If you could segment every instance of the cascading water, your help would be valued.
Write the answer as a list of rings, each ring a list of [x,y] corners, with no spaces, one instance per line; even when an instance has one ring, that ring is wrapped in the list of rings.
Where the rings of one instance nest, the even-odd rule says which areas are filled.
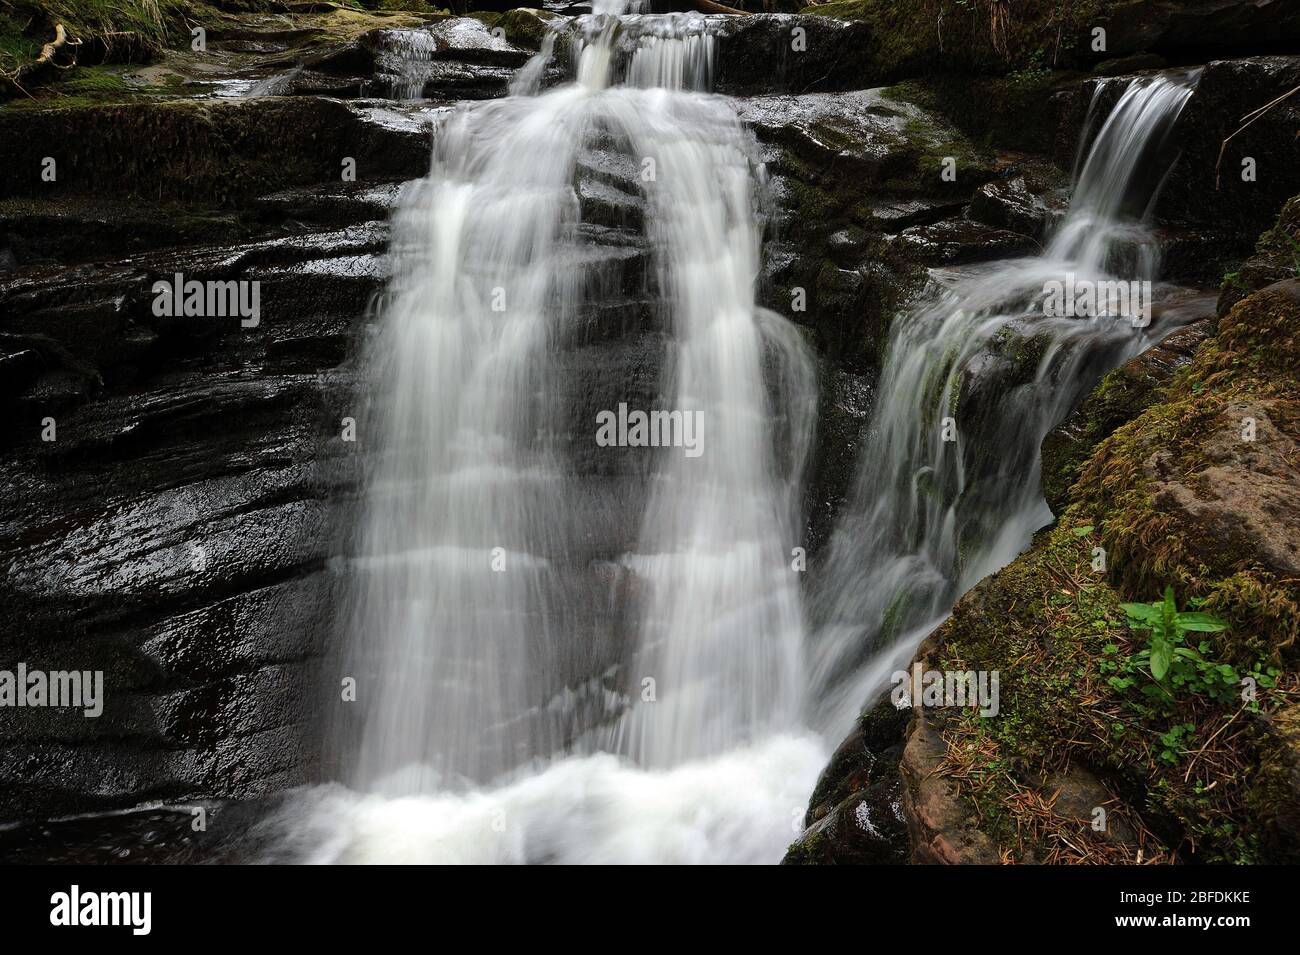
[[[938,276],[930,297],[894,322],[852,500],[833,537],[827,564],[816,585],[812,696],[819,728],[842,727],[911,655],[920,639],[943,619],[959,595],[1021,553],[1034,531],[1052,520],[1039,488],[1040,442],[1106,371],[1158,341],[1180,322],[1173,308],[1149,324],[1132,307],[1089,315],[1045,314],[1043,293],[1051,281],[1092,289],[1117,280],[1114,269],[1131,270],[1124,281],[1152,281],[1158,262],[1143,222],[1158,186],[1139,174],[1170,165],[1160,152],[1199,74],[1132,80],[1103,124],[1081,168],[1068,212],[1042,255]]]
[[[1044,256],[941,277],[939,292],[895,323],[858,487],[813,594],[820,626],[811,642],[789,549],[801,539],[801,481],[815,409],[814,367],[792,326],[755,305],[765,191],[755,143],[724,99],[707,95],[714,52],[706,18],[619,17],[598,9],[573,35],[574,82],[538,95],[556,39],[514,77],[511,97],[459,109],[439,125],[431,175],[410,187],[394,225],[395,276],[367,365],[374,400],[363,427],[373,454],[351,560],[344,672],[357,679],[358,701],[336,734],[348,785],[307,790],[269,822],[275,858],[314,861],[579,862],[773,862],[790,841],[829,748],[894,664],[973,582],[1014,557],[1049,516],[1037,485],[1038,442],[1099,374],[1167,331],[1170,319],[1136,333],[1124,317],[1047,319],[1032,310],[1045,280],[1069,273],[1100,279],[1141,231],[1130,186],[1191,92],[1190,79],[1159,78],[1131,85],[1109,117],[1083,166],[1071,211]],[[630,467],[592,460],[592,399],[607,412],[634,380],[591,397],[566,374],[594,322],[652,329],[654,382],[640,392],[649,406],[698,421],[699,455],[659,446]],[[644,300],[624,300],[628,275],[644,260]],[[1007,357],[1025,338],[1035,342],[1031,371]],[[940,434],[942,417],[961,419],[953,443]]]
[[[801,482],[816,410],[813,364],[797,332],[753,301],[761,254],[763,179],[755,141],[724,99],[708,95],[713,39],[702,17],[597,17],[578,21],[575,82],[544,93],[476,104],[447,117],[437,131],[432,173],[411,187],[393,224],[396,272],[367,366],[373,405],[361,428],[375,444],[351,561],[344,671],[357,679],[359,723],[343,726],[345,779],[367,799],[326,799],[315,819],[344,810],[350,821],[314,842],[313,857],[359,859],[408,852],[420,859],[762,861],[779,855],[824,756],[819,741],[798,732],[803,701],[804,612],[788,553],[799,537]],[[617,292],[605,273],[612,255],[617,279],[639,255],[642,241],[660,353],[651,407],[695,424],[695,446],[649,449],[638,478],[623,476],[616,503],[582,467],[597,429],[559,373],[594,306]],[[630,161],[643,207],[641,238],[582,221],[587,191],[612,188],[603,175]],[[632,642],[595,710],[580,705],[570,662],[589,646],[618,641],[595,621],[622,619]],[[552,46],[516,76],[515,90],[535,90]],[[592,556],[590,538],[621,539],[617,551]],[[406,809],[426,820],[412,831]]]

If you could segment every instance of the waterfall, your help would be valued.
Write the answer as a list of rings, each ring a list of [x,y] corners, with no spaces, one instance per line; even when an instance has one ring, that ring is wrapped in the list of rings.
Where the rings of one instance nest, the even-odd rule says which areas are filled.
[[[805,602],[790,558],[802,535],[803,478],[816,407],[814,364],[794,327],[754,302],[768,200],[757,145],[724,98],[709,95],[714,43],[707,18],[619,16],[606,6],[568,31],[572,82],[539,93],[560,36],[517,73],[510,98],[465,105],[439,120],[430,175],[408,187],[394,221],[395,273],[362,368],[371,400],[359,426],[370,460],[348,558],[343,670],[358,690],[335,734],[343,786],[310,788],[265,822],[276,859],[321,862],[774,862],[799,830],[809,791],[845,725],[967,587],[1016,556],[1049,515],[1038,486],[1038,442],[1102,373],[1168,331],[1169,317],[1145,326],[1127,308],[1088,318],[1042,314],[1044,283],[1069,275],[1093,281],[1130,268],[1154,276],[1142,219],[1157,186],[1141,176],[1165,161],[1161,144],[1195,77],[1158,77],[1130,84],[1086,151],[1070,210],[1042,256],[934,275],[934,289],[894,325],[855,490]],[[628,409],[660,413],[653,447],[605,447],[596,438],[606,424],[629,446]]]
[[[693,760],[739,761],[738,752],[785,753],[780,811],[764,821],[771,853],[791,836],[789,820],[821,757],[816,743],[778,738],[798,730],[803,700],[804,610],[789,554],[800,538],[802,479],[815,417],[815,374],[808,350],[789,322],[755,305],[767,195],[756,141],[724,99],[708,95],[713,49],[710,23],[701,17],[622,17],[600,14],[580,20],[573,41],[574,81],[553,90],[464,106],[438,125],[430,175],[408,187],[393,223],[395,272],[363,368],[370,404],[358,428],[371,452],[348,569],[343,671],[357,681],[358,699],[341,731],[343,776],[354,789],[388,798],[425,798],[462,804],[487,784],[506,802],[565,774],[592,773],[606,785],[673,792],[673,814],[692,813],[679,780],[702,778]],[[667,429],[684,425],[692,444],[642,449],[630,472],[613,463],[622,450],[595,448],[601,416],[638,401],[636,388],[585,395],[563,373],[592,321],[642,259],[657,350],[657,378],[642,395]],[[615,228],[584,221],[590,196],[639,212],[640,225]],[[515,91],[534,92],[555,46],[553,37],[516,78]],[[628,643],[611,674],[598,672],[590,648]]]
[[[1018,555],[1051,516],[1040,492],[1039,444],[1105,372],[1155,343],[1175,327],[1169,314],[1148,324],[1123,311],[1084,316],[1047,314],[1043,306],[1047,282],[1096,285],[1117,280],[1152,281],[1156,276],[1155,244],[1142,225],[1160,184],[1141,174],[1153,167],[1164,173],[1172,161],[1162,153],[1166,138],[1200,74],[1150,76],[1129,82],[1086,154],[1067,213],[1041,256],[935,275],[931,294],[896,319],[891,330],[874,409],[850,502],[832,537],[828,558],[814,583],[815,636],[811,663],[815,726],[843,728],[911,655],[918,642],[945,617],[959,595]],[[1106,88],[1103,80],[1094,92],[1094,105]]]

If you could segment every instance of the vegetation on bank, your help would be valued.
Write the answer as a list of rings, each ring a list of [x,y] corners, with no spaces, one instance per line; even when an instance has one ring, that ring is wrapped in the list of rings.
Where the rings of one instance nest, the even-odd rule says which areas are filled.
[[[1262,290],[1235,304],[1186,368],[1150,397],[1150,405],[1100,443],[1083,466],[1061,519],[1025,555],[967,595],[933,639],[929,664],[937,669],[999,669],[1002,713],[990,720],[969,712],[938,714],[946,749],[945,768],[973,809],[972,826],[990,835],[1007,861],[1296,861],[1300,823],[1295,781],[1298,772],[1300,580],[1287,570],[1286,536],[1294,524],[1297,491],[1295,449],[1300,439],[1300,284],[1289,282]],[[1101,830],[1052,809],[1064,788],[1051,783],[1073,765],[1085,767],[1105,782],[1113,824]],[[1231,495],[1240,486],[1256,505],[1289,507],[1271,529]]]
[[[256,60],[257,54],[240,52],[250,27],[249,14],[255,14],[258,29],[295,31],[282,57],[305,57],[331,43],[344,43],[369,30],[384,26],[415,24],[432,15],[446,12],[419,0],[62,0],[53,4],[35,0],[0,0],[0,102],[7,108],[57,108],[127,103],[149,96],[175,97],[189,81],[192,90],[204,88],[202,71],[189,68],[209,54],[192,51],[192,27],[203,27],[220,63],[233,67]],[[61,26],[63,43],[57,47],[46,46],[56,40]],[[140,71],[141,63],[162,66],[151,71]],[[41,58],[48,50],[54,54],[42,64]]]
[[[285,17],[285,25],[329,32],[335,28],[350,34],[353,20],[377,13],[407,12],[425,15],[447,11],[422,0],[0,0],[0,99],[28,100],[46,91],[58,94],[48,105],[63,106],[128,99],[134,88],[122,80],[121,71],[105,68],[109,64],[136,64],[154,62],[167,50],[189,52],[192,40],[191,28],[201,26],[213,33],[228,25],[238,28],[240,14],[277,14]],[[46,63],[40,61],[47,49],[53,55]]]
[[[67,30],[69,45],[75,47],[93,45],[98,56],[139,57],[162,49],[178,38],[182,14],[191,5],[190,0],[0,0],[0,70],[10,74],[36,58],[42,46],[54,38],[56,26],[61,23]]]

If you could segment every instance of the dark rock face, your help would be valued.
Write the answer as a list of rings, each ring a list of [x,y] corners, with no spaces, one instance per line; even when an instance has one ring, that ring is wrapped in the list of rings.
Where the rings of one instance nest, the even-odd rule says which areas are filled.
[[[1300,11],[1285,0],[1130,0],[1124,3],[1113,4],[1096,18],[1096,24],[1106,29],[1106,55],[1117,57],[1147,52],[1188,56],[1221,54],[1226,51],[1259,52],[1263,50],[1287,50],[1300,40]]]
[[[722,20],[719,30],[719,60],[715,86],[718,92],[736,95],[759,92],[779,92],[800,93],[863,89],[883,80],[873,69],[872,50],[875,42],[865,25],[821,17],[763,14]]]
[[[1058,216],[1063,214],[1069,201],[1061,194],[1051,191],[1047,183],[1039,176],[1030,173],[988,183],[977,190],[970,203],[969,215],[971,219],[988,226],[1041,240]]]
[[[738,102],[738,114],[755,129],[764,151],[777,211],[761,296],[763,303],[815,331],[818,350],[857,375],[870,374],[877,368],[886,328],[905,296],[922,284],[926,247],[903,236],[908,230],[936,224],[960,214],[975,189],[1001,173],[995,158],[971,146],[962,135],[932,113],[912,103],[871,90],[836,94],[749,97]],[[945,156],[955,159],[956,180],[943,177]],[[955,257],[960,243],[956,238],[946,247]],[[935,227],[960,231],[956,220]]]
[[[0,201],[9,273],[0,277],[0,353],[13,373],[6,388],[0,561],[7,569],[0,591],[0,658],[44,670],[103,670],[104,712],[95,719],[64,709],[0,710],[0,818],[61,814],[199,796],[243,798],[282,789],[308,778],[315,758],[305,701],[331,624],[331,508],[348,491],[355,454],[339,437],[348,398],[340,369],[386,273],[387,215],[401,180],[428,168],[427,132],[382,109],[313,99],[180,103],[0,115],[17,162],[5,165],[8,191],[43,197]],[[259,321],[158,315],[152,283],[178,274],[188,280],[260,282]],[[29,178],[40,151],[68,133],[55,184]],[[339,183],[339,159],[323,145],[358,152],[358,182]],[[137,148],[148,133],[171,145],[154,151]]]
[[[896,709],[887,697],[861,717],[857,726],[836,751],[813,791],[804,824],[808,828],[790,848],[782,864],[900,864],[907,861],[907,832],[901,806],[902,782],[898,768],[909,711]]]
[[[429,132],[382,107],[349,104],[325,98],[301,98],[234,100],[189,100],[56,110],[0,111],[0,182],[5,197],[47,198],[68,195],[179,201],[233,207],[256,196],[290,187],[341,181],[345,157],[355,160],[356,179],[363,182],[413,178],[428,171]],[[49,154],[56,161],[54,181],[43,179]]]
[[[981,223],[966,219],[944,221],[930,225],[911,227],[898,234],[898,241],[921,263],[931,266],[965,264],[972,262],[1011,258],[1028,254],[1035,250],[1036,245],[1030,236],[1012,231],[987,227]]]
[[[1268,110],[1236,136],[1246,116],[1300,85],[1300,57],[1262,57],[1244,60],[1208,63],[1174,133],[1181,156],[1163,190],[1156,211],[1165,220],[1211,228],[1234,237],[1236,254],[1247,251],[1259,233],[1269,226],[1286,200],[1300,192],[1300,150],[1294,134],[1300,123],[1300,93]],[[1253,170],[1242,163],[1253,159]],[[1222,142],[1233,136],[1221,153]]]
[[[6,576],[0,599],[5,620],[4,658],[47,670],[71,667],[105,671],[105,706],[97,720],[62,710],[0,712],[0,774],[5,780],[0,816],[82,811],[159,798],[254,795],[298,782],[309,769],[302,731],[311,660],[320,653],[329,624],[329,504],[347,487],[348,455],[327,395],[368,300],[383,279],[384,229],[379,224],[240,246],[149,255],[85,269],[76,306],[68,308],[67,272],[27,273],[2,287],[5,347],[40,358],[30,385],[9,401],[10,444],[3,467]],[[175,271],[206,279],[233,277],[262,282],[262,324],[244,329],[238,319],[156,318],[150,307],[152,281]]]

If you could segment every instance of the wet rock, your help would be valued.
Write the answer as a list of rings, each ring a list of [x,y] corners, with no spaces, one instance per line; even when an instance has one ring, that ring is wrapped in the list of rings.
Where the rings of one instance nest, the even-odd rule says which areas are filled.
[[[248,232],[230,210],[179,203],[145,203],[132,199],[111,199],[67,195],[36,199],[0,199],[0,248],[7,250],[11,269],[30,264],[77,264],[85,261],[170,246],[182,246],[218,241],[237,241]]]
[[[901,808],[901,780],[896,776],[856,792],[810,827],[789,849],[781,864],[787,865],[898,865],[907,863],[907,831]]]
[[[0,470],[0,562],[6,569],[0,607],[10,624],[0,637],[0,656],[40,668],[103,669],[105,710],[96,720],[53,708],[15,720],[11,709],[0,714],[0,818],[101,810],[201,794],[246,798],[300,784],[314,771],[316,747],[302,711],[331,625],[332,577],[324,570],[332,536],[332,507],[355,480],[355,457],[338,437],[338,366],[350,356],[373,297],[387,277],[385,212],[399,187],[357,183],[296,189],[265,197],[228,222],[249,240],[147,251],[113,260],[70,265],[24,263],[0,280],[0,344],[15,373],[4,399],[6,455]],[[261,320],[256,328],[242,328],[240,320],[154,316],[151,282],[178,272],[203,280],[237,279],[261,282]],[[193,233],[162,225],[177,206],[118,200],[136,209],[123,222],[158,221],[147,241],[181,245]],[[41,419],[57,420],[57,440],[39,441]],[[85,203],[84,219],[118,206]]]
[[[956,219],[905,229],[892,239],[917,261],[928,266],[964,264],[1029,254],[1037,249],[1037,244],[1027,235],[991,227],[969,219]]]
[[[903,864],[908,856],[907,832],[901,809],[901,780],[898,769],[905,729],[910,718],[910,711],[897,709],[886,697],[862,715],[854,729],[832,756],[814,790],[804,822],[806,830],[790,848],[782,864]]]
[[[717,91],[733,95],[786,92],[798,94],[814,92],[862,89],[876,84],[880,78],[873,68],[871,54],[875,41],[865,26],[818,16],[759,14],[745,17],[730,17],[721,20],[718,27],[718,61],[715,85]]]
[[[811,826],[854,793],[894,775],[911,714],[909,710],[896,708],[887,696],[883,696],[860,716],[854,728],[836,750],[811,793],[805,825]]]
[[[374,182],[415,178],[427,172],[431,145],[427,131],[387,121],[387,117],[365,107],[322,98],[304,97],[288,99],[268,98],[232,101],[178,101],[46,110],[0,111],[0,142],[5,143],[0,173],[6,195],[40,198],[90,194],[102,199],[134,197],[233,206],[258,195],[298,186],[341,181],[344,158],[355,160],[357,182]],[[57,181],[41,181],[42,160],[54,142],[64,144],[56,151]],[[142,141],[154,144],[148,151],[137,147]]]
[[[884,231],[891,232],[900,231],[914,226],[929,225],[946,218],[960,214],[963,204],[959,202],[919,198],[883,199],[870,205],[870,220]]]
[[[776,240],[768,246],[762,303],[815,330],[817,349],[856,375],[870,375],[877,366],[886,330],[898,305],[923,279],[912,249],[883,240],[885,233],[935,221],[958,211],[977,186],[997,174],[996,160],[970,145],[961,134],[930,112],[905,100],[886,97],[880,89],[832,95],[758,96],[737,101],[740,118],[753,126],[760,140],[777,209]],[[948,182],[941,174],[943,156],[960,156],[958,182]],[[791,306],[802,300],[803,311]]]
[[[362,38],[373,51],[373,74],[365,87],[368,94],[404,99],[427,98],[478,99],[504,95],[515,72],[527,62],[533,52],[510,43],[501,27],[496,33],[478,18],[466,17],[445,20],[418,30],[381,30]]]
[[[1030,174],[1017,176],[988,183],[978,189],[971,200],[968,214],[971,219],[995,228],[1015,232],[1041,240],[1058,215],[1063,214],[1068,203],[1064,196],[1051,190],[1043,180]]]

